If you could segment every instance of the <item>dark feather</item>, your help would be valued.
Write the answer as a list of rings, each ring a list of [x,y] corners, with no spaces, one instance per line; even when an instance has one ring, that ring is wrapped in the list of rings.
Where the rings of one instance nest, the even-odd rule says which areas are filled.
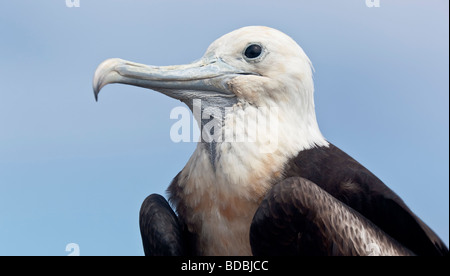
[[[358,213],[333,197],[310,181],[300,177],[293,177],[276,184],[266,196],[255,214],[250,231],[250,241],[254,255],[324,255],[328,256],[345,255],[369,255],[373,254],[398,255],[412,255],[412,253],[387,235],[376,226]]]
[[[184,233],[176,215],[165,198],[157,194],[152,194],[145,199],[141,207],[139,220],[140,222],[140,228],[145,256],[176,256],[185,255],[188,253]]]
[[[368,170],[355,160],[335,146],[330,143],[330,146],[310,149],[300,152],[297,157],[288,162],[288,167],[285,173],[286,177],[300,176],[311,181],[340,201],[354,209],[408,249],[418,255],[448,255],[448,249],[438,236],[409,209],[403,201],[380,180]]]

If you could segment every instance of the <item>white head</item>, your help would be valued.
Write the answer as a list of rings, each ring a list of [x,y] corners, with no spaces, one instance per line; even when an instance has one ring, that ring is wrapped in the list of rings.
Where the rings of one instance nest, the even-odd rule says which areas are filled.
[[[252,112],[258,109],[277,107],[280,130],[276,135],[283,136],[279,141],[289,145],[286,149],[279,149],[290,155],[295,154],[299,151],[318,145],[328,145],[319,130],[316,120],[313,94],[314,90],[311,62],[302,49],[293,39],[281,32],[272,28],[257,26],[251,26],[236,30],[221,37],[211,44],[202,58],[194,63],[186,65],[157,67],[140,64],[119,59],[110,59],[103,62],[96,71],[93,85],[96,98],[102,86],[111,83],[124,83],[152,89],[184,102],[192,109],[192,99],[202,99],[202,110],[209,107],[218,107],[223,108],[238,107],[239,111]],[[225,122],[227,115],[224,111],[221,115]]]
[[[221,59],[226,63],[245,72],[250,74],[238,76],[230,82],[232,91],[239,98],[255,105],[263,105],[270,99],[280,102],[289,100],[292,104],[292,97],[297,98],[300,96],[306,100],[311,98],[311,102],[307,104],[312,104],[313,90],[313,85],[311,64],[309,59],[297,43],[288,36],[277,30],[266,27],[245,27],[227,34],[213,42],[208,49],[205,56],[213,56]]]

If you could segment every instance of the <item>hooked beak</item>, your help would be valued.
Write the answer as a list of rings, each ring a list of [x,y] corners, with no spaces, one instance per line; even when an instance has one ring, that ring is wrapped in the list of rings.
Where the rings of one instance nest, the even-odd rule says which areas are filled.
[[[156,66],[150,66],[132,62],[116,58],[106,60],[99,65],[95,73],[93,81],[93,88],[96,101],[100,91],[105,85],[113,83],[119,83],[133,85],[158,91],[171,97],[183,101],[195,98],[218,96],[221,97],[235,97],[235,95],[230,89],[228,84],[230,79],[238,75],[247,75],[252,73],[243,71],[235,68],[229,65],[219,58],[214,57],[212,58],[204,58],[196,62],[187,65],[165,66],[160,67]]]

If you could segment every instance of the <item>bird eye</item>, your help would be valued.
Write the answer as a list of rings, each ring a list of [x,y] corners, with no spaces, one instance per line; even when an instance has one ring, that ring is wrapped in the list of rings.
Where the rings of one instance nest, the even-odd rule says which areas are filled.
[[[262,50],[263,50],[261,46],[257,44],[250,44],[246,49],[244,53],[245,57],[246,57],[249,59],[254,59],[258,57],[262,54]]]

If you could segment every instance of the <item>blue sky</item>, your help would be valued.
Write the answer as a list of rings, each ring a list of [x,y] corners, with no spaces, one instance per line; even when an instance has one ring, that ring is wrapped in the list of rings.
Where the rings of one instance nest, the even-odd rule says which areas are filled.
[[[65,246],[70,243],[78,243],[81,255],[143,255],[137,219],[140,205],[146,196],[152,193],[164,194],[171,180],[184,166],[195,147],[195,143],[172,143],[169,130],[175,121],[170,119],[170,111],[181,103],[153,91],[124,85],[112,85],[105,88],[96,104],[91,87],[93,74],[98,64],[105,59],[115,57],[153,65],[185,64],[200,58],[210,43],[225,33],[246,25],[265,25],[284,31],[300,44],[312,61],[315,69],[315,102],[319,125],[326,138],[366,166],[403,198],[407,205],[449,244],[449,27],[448,0],[399,1],[380,0],[380,8],[367,8],[365,0],[327,1],[229,1],[171,1],[80,0],[80,8],[67,8],[64,0],[17,0],[2,3],[0,21],[0,255],[66,255]]]

